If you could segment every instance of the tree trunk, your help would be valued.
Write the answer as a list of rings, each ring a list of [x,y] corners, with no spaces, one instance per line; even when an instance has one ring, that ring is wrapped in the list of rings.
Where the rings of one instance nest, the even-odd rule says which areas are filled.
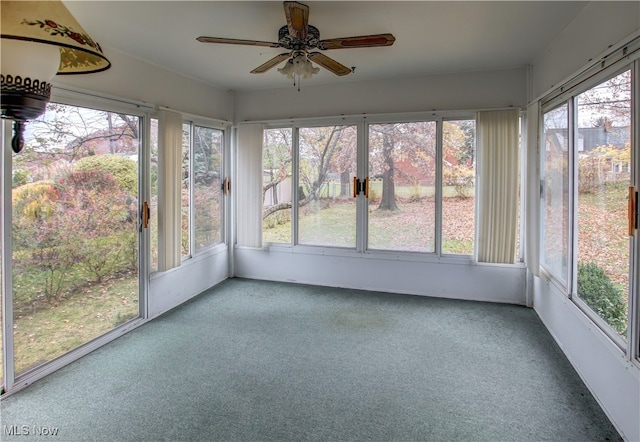
[[[382,194],[381,201],[378,207],[378,210],[388,210],[393,211],[398,210],[395,194],[395,186],[394,179],[395,169],[393,157],[393,141],[390,137],[390,135],[385,133],[383,136],[383,157],[385,166],[386,166],[382,175]]]
[[[340,178],[340,197],[349,197],[350,195],[350,185],[351,181],[350,179],[351,175],[349,171],[345,171],[341,173]]]
[[[111,155],[116,153],[115,142],[113,135],[114,134],[113,129],[112,113],[108,112],[107,115],[109,134],[109,145]]]

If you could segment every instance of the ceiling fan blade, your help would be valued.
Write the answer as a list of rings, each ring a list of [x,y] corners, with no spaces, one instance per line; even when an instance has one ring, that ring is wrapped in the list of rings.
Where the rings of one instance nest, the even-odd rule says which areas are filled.
[[[255,74],[259,73],[263,73],[267,71],[290,57],[290,53],[282,53],[264,63],[250,72],[251,73]]]
[[[308,24],[309,8],[307,5],[294,1],[285,1],[284,6],[285,14],[290,36],[295,39],[300,39],[304,40],[307,36],[308,30]]]
[[[351,69],[345,66],[333,59],[321,53],[317,52],[313,52],[308,55],[308,58],[331,72],[339,76],[347,75],[352,72]]]
[[[395,41],[395,37],[391,34],[387,33],[385,34],[379,34],[360,36],[322,40],[318,43],[317,47],[322,50],[332,49],[351,48],[377,47],[384,46],[391,46]]]
[[[234,44],[238,45],[261,46],[268,47],[277,48],[281,47],[279,43],[275,42],[237,39],[211,37],[201,36],[197,38],[197,41],[205,43],[211,43]]]

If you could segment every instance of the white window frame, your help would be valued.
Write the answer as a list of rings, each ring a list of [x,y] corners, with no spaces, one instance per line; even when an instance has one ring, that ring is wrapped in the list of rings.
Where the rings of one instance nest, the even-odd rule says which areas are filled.
[[[541,259],[541,267],[546,278],[559,288],[566,297],[596,325],[625,356],[629,360],[640,366],[640,233],[636,230],[635,236],[630,240],[630,263],[628,333],[626,341],[621,337],[601,318],[580,299],[575,295],[577,291],[577,219],[576,197],[577,193],[576,162],[575,157],[578,146],[575,137],[577,126],[575,116],[576,96],[627,70],[632,70],[632,120],[631,161],[632,167],[631,182],[635,184],[636,192],[640,186],[640,123],[638,119],[640,115],[640,37],[637,37],[627,44],[620,45],[598,63],[591,66],[546,96],[540,99],[541,115],[563,104],[567,104],[569,111],[569,184],[570,189],[568,230],[569,234],[567,285],[561,281],[545,268]],[[540,149],[540,162],[544,149],[544,142],[541,136]],[[544,228],[540,217],[540,230]],[[542,133],[542,118],[539,129]]]
[[[228,145],[229,133],[229,127],[228,123],[220,121],[208,119],[201,117],[190,116],[183,119],[183,124],[189,124],[189,130],[189,177],[189,254],[182,256],[182,262],[188,261],[199,256],[217,253],[222,249],[227,247],[228,239],[231,234],[227,231],[229,226],[228,215],[228,203],[223,191],[221,191],[220,218],[220,241],[209,245],[196,252],[195,241],[195,215],[194,196],[195,188],[194,161],[194,151],[193,147],[195,126],[222,131],[221,154],[222,158],[220,170],[221,182],[224,182],[224,177],[228,176],[229,164],[229,149]]]
[[[463,255],[442,253],[442,152],[443,122],[448,121],[471,120],[477,121],[477,110],[465,111],[439,111],[404,114],[395,114],[371,116],[347,116],[317,119],[300,119],[265,122],[265,129],[291,128],[292,135],[292,230],[290,243],[276,243],[264,242],[263,249],[287,249],[294,253],[321,254],[329,254],[340,256],[364,255],[374,258],[432,262],[454,262],[479,264],[477,260],[477,215],[474,228],[474,255]],[[435,121],[437,125],[436,154],[436,201],[435,250],[431,253],[396,250],[370,250],[367,243],[368,233],[368,202],[361,194],[357,198],[357,232],[355,249],[350,249],[330,246],[302,245],[298,243],[297,220],[297,194],[299,159],[298,132],[299,128],[306,127],[340,125],[356,125],[358,130],[358,178],[362,179],[368,175],[368,131],[371,124]],[[524,223],[521,218],[519,233],[521,238],[519,251],[515,264],[500,264],[522,266],[523,233]],[[478,182],[478,162],[482,161],[482,155],[476,143],[476,187]],[[476,196],[476,214],[479,203]],[[522,211],[522,197],[519,211]]]
[[[0,234],[3,243],[2,254],[2,330],[3,349],[2,354],[4,372],[2,383],[5,393],[12,393],[26,387],[34,382],[75,361],[107,343],[112,341],[145,322],[148,317],[148,280],[150,256],[150,238],[149,229],[139,229],[138,242],[139,264],[138,279],[139,288],[138,297],[138,317],[113,328],[105,333],[55,358],[16,376],[14,368],[13,329],[14,320],[13,299],[11,228],[12,219],[11,210],[3,211],[4,216],[0,222]],[[100,95],[65,87],[53,87],[50,102],[108,112],[119,112],[138,117],[140,122],[139,133],[140,143],[138,157],[138,213],[142,214],[142,201],[149,201],[149,181],[143,178],[149,175],[149,159],[150,121],[155,110],[144,103],[138,103],[104,95]],[[12,130],[12,121],[2,119],[2,129],[4,152],[0,164],[2,175],[0,202],[4,207],[11,207],[12,171],[12,151],[9,147]],[[137,225],[141,226],[141,217],[139,216]]]

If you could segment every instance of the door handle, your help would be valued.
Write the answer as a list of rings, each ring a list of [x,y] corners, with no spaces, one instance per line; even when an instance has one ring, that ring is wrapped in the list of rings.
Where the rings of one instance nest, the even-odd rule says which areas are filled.
[[[146,229],[147,228],[148,228],[150,217],[150,209],[149,205],[147,201],[144,201],[142,205],[142,227]]]
[[[628,202],[628,228],[629,236],[634,236],[636,230],[638,226],[638,193],[633,185],[629,187]]]
[[[227,177],[225,177],[223,183],[223,191],[226,197],[227,196],[230,194],[231,187],[230,183],[230,179]]]

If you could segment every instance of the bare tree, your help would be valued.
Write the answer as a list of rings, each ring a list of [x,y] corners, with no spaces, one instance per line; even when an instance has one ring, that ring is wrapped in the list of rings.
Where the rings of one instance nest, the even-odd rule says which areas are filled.
[[[395,211],[399,209],[396,194],[396,179],[400,178],[413,184],[419,184],[421,178],[431,175],[435,176],[435,122],[407,122],[370,125],[369,140],[369,160],[371,173],[373,178],[382,178],[382,194],[378,209]],[[413,174],[402,168],[397,167],[397,163],[403,161],[408,162],[418,170]]]
[[[352,126],[331,126],[327,127],[318,127],[304,128],[300,130],[300,156],[298,202],[300,208],[318,199],[328,179],[329,170],[341,170],[341,177],[350,167],[349,163],[353,162],[355,145],[354,139],[355,133]],[[286,146],[291,146],[290,138],[290,132],[282,131],[271,135],[271,141],[278,147],[268,160],[269,166],[267,172],[270,178],[268,182],[263,185],[263,196],[291,176],[290,167],[291,162],[290,147],[288,154],[282,154],[288,151]],[[263,219],[278,211],[292,208],[292,201],[274,201],[273,205],[266,206],[263,211]],[[341,190],[341,196],[345,193]]]

